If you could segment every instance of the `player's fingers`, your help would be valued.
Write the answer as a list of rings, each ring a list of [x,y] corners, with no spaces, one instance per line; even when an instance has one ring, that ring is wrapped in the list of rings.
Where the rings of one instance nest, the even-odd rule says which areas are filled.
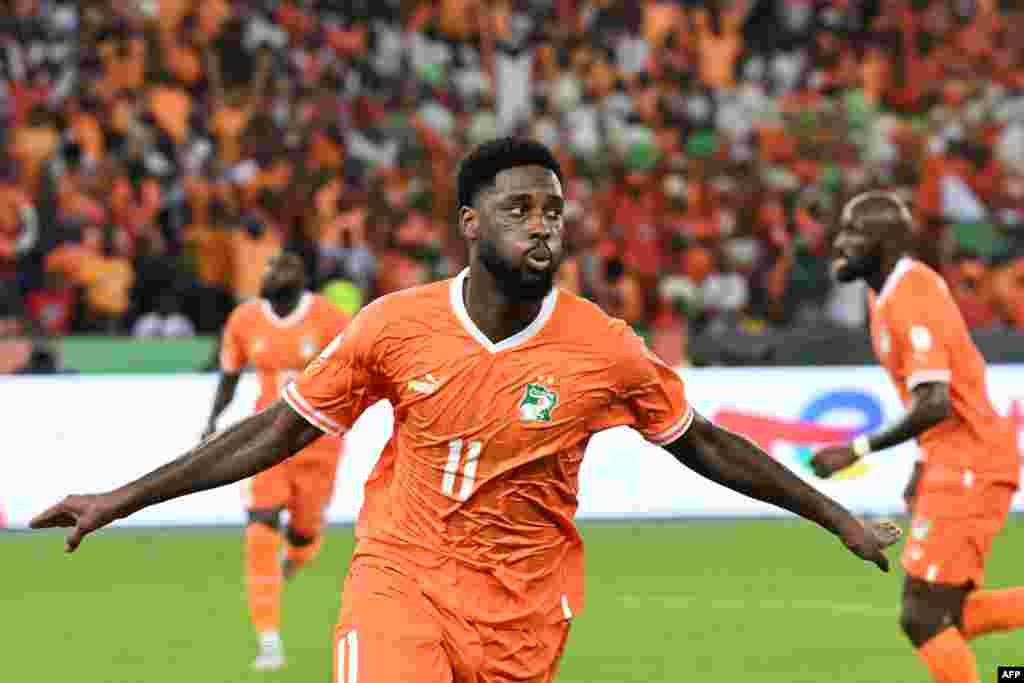
[[[873,524],[875,534],[883,548],[894,544],[902,537],[902,529],[896,524],[889,520],[883,520]]]
[[[876,549],[876,555],[874,559],[877,566],[884,572],[888,573],[890,568],[888,557],[879,549]]]
[[[32,518],[29,525],[33,529],[37,529],[72,526],[75,524],[75,518],[73,514],[65,508],[63,502],[50,507],[48,509]]]
[[[76,525],[72,531],[67,537],[66,542],[66,553],[73,553],[78,548],[85,533],[80,525]]]

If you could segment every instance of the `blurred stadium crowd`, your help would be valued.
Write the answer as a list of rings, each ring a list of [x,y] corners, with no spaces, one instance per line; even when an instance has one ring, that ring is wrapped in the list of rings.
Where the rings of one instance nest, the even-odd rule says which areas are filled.
[[[993,0],[723,0],[719,2],[584,0],[172,0],[102,1],[10,0],[0,25],[0,336],[92,332],[147,335],[217,334],[233,304],[256,293],[264,260],[283,245],[303,255],[317,288],[351,310],[381,294],[454,274],[466,261],[454,224],[453,169],[471,145],[499,134],[529,135],[555,148],[567,171],[569,257],[560,274],[561,286],[580,292],[651,335],[656,350],[672,362],[685,361],[687,336],[703,329],[769,330],[794,325],[864,326],[863,288],[833,286],[827,274],[828,231],[844,198],[865,187],[894,187],[916,207],[922,258],[943,270],[972,328],[1024,327],[1024,42],[1024,5]]]

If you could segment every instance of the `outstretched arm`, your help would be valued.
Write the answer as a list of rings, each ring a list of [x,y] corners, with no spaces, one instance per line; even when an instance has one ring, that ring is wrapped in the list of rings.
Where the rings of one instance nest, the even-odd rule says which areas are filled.
[[[679,462],[712,481],[755,499],[770,503],[812,521],[840,537],[850,550],[862,558],[875,563],[884,571],[888,571],[889,562],[881,550],[898,538],[898,530],[888,525],[875,525],[869,530],[838,503],[806,483],[746,438],[717,426],[696,414],[693,423],[681,437],[665,447]]]
[[[204,441],[187,453],[134,481],[107,493],[81,496],[72,495],[34,518],[29,525],[33,528],[74,527],[67,539],[67,550],[72,553],[87,534],[144,508],[175,498],[236,482],[272,467],[303,448],[323,434],[283,401],[276,401],[273,405]]]
[[[848,445],[825,448],[813,457],[811,464],[818,476],[827,477],[853,464],[861,457],[871,452],[883,450],[917,437],[949,417],[952,410],[948,384],[943,382],[928,382],[917,385],[912,391],[913,399],[911,407],[900,420],[876,434],[863,436]]]
[[[220,416],[234,398],[240,378],[240,372],[222,372],[219,382],[212,409],[205,429],[203,435],[204,438],[208,437],[216,431],[216,423]]]

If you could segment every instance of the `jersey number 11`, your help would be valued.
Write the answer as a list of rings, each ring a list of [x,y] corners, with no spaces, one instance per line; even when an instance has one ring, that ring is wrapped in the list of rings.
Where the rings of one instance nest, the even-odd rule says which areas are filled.
[[[465,459],[462,463],[462,484],[456,497],[460,500],[466,500],[472,491],[477,467],[482,449],[482,441],[469,441]],[[449,442],[449,455],[444,471],[444,475],[442,483],[442,492],[449,497],[454,494],[455,483],[462,457],[464,443],[462,439],[457,439]]]

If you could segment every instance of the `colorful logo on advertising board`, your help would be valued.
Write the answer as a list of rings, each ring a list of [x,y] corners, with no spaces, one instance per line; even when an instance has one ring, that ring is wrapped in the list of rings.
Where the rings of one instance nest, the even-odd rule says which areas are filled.
[[[801,468],[811,473],[810,461],[817,449],[823,446],[848,442],[860,434],[873,431],[882,426],[885,418],[882,405],[874,395],[865,391],[850,389],[840,389],[816,395],[805,405],[801,407],[796,419],[788,419],[731,409],[720,410],[713,418],[716,423],[726,428],[743,434],[752,439],[773,456],[781,445],[790,447]],[[861,462],[837,474],[835,478],[856,478],[864,475],[871,467],[867,462]]]
[[[884,424],[885,416],[881,402],[870,392],[852,389],[839,389],[815,395],[808,403],[801,407],[796,419],[787,419],[728,408],[721,410],[712,418],[717,424],[751,438],[775,458],[780,446],[789,447],[794,458],[802,469],[811,473],[810,461],[817,449],[827,445],[846,443],[863,433],[873,432]],[[1008,416],[1024,448],[1024,402],[1017,399],[1010,402]],[[870,470],[870,464],[863,461],[835,475],[835,479],[849,479],[861,477]]]

